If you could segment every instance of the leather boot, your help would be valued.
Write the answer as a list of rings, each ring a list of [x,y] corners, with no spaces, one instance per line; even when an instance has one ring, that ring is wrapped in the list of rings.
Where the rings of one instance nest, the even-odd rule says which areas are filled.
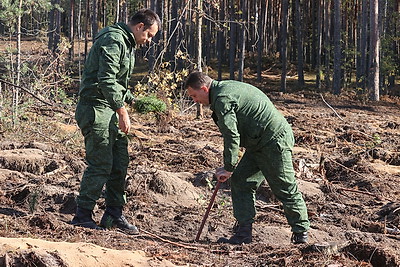
[[[85,209],[83,208],[77,207],[76,213],[74,217],[71,222],[72,225],[86,228],[99,230],[102,229],[102,228],[98,226],[92,218],[92,210]]]
[[[247,244],[252,242],[252,225],[253,224],[249,223],[248,224],[236,225],[233,230],[234,231],[234,235],[228,239],[222,237],[217,240],[218,243],[240,244],[244,244],[243,243]]]
[[[122,213],[122,207],[112,206],[107,206],[104,214],[101,220],[100,225],[105,228],[109,228],[116,227],[120,229],[125,231],[130,234],[139,234],[139,230],[136,226],[129,223]]]
[[[300,233],[293,233],[291,238],[291,242],[295,244],[299,244],[308,243],[308,233],[306,232],[302,232]]]

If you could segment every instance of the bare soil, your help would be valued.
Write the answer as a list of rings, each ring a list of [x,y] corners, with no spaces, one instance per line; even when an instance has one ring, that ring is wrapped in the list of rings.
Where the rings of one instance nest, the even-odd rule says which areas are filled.
[[[206,111],[205,119],[195,120],[194,111],[184,115],[174,114],[161,124],[151,115],[132,114],[133,128],[129,151],[131,157],[126,186],[128,203],[125,208],[126,217],[140,228],[141,234],[137,236],[128,235],[114,229],[101,231],[91,230],[69,225],[77,206],[75,200],[85,166],[83,140],[73,118],[73,110],[60,112],[41,106],[37,101],[33,104],[21,103],[21,122],[14,128],[10,128],[9,101],[5,98],[0,101],[0,266],[291,266],[400,266],[400,98],[383,96],[381,102],[362,104],[353,97],[324,95],[325,99],[334,109],[329,108],[318,93],[306,91],[289,94],[274,93],[279,85],[279,70],[271,69],[263,73],[263,82],[256,85],[264,90],[293,126],[296,142],[293,158],[299,185],[307,203],[311,222],[310,243],[306,245],[290,245],[290,229],[282,212],[282,206],[271,193],[267,184],[263,184],[257,192],[257,215],[254,227],[254,243],[247,245],[235,246],[215,243],[220,236],[230,236],[234,222],[229,183],[224,184],[219,191],[199,241],[194,241],[214,187],[213,171],[222,164],[222,137]],[[44,70],[51,73],[45,39],[36,40],[23,39],[22,61],[42,62]],[[104,199],[100,198],[94,213],[95,219],[99,222],[104,210]],[[9,57],[6,48],[14,44],[4,39],[0,43],[3,58]],[[140,80],[144,75],[137,66],[134,79]],[[288,77],[289,88],[295,88],[295,77]],[[4,87],[1,96],[10,96],[11,88]],[[247,82],[254,84],[255,77],[247,73]],[[70,85],[72,92],[78,87],[76,78]],[[76,45],[75,57],[83,48]],[[40,94],[44,96],[46,91],[41,89]]]
[[[271,193],[267,184],[262,185],[257,193],[257,215],[254,227],[254,240],[252,244],[236,246],[215,243],[219,236],[230,236],[233,222],[229,183],[222,185],[198,243],[194,241],[214,187],[213,170],[222,164],[222,137],[208,114],[204,119],[196,120],[193,114],[173,115],[168,124],[161,127],[151,115],[132,114],[134,132],[129,145],[130,159],[126,189],[128,202],[125,208],[126,217],[140,228],[141,234],[137,236],[128,235],[115,230],[96,231],[71,226],[68,222],[72,219],[76,206],[75,201],[81,177],[85,167],[83,141],[79,131],[71,117],[55,112],[43,112],[38,107],[26,112],[29,119],[13,130],[2,128],[0,138],[0,236],[0,266],[94,266],[82,259],[95,258],[98,266],[165,266],[171,265],[202,266],[400,266],[400,100],[395,98],[385,98],[379,103],[361,104],[348,98],[325,95],[325,100],[332,105],[337,114],[325,104],[319,94],[311,93],[281,94],[267,93],[292,125],[295,135],[294,163],[300,189],[308,205],[311,227],[308,245],[290,245],[290,229],[283,214],[281,205]],[[82,248],[95,245],[117,253],[110,265],[102,255]],[[96,221],[100,221],[104,208],[104,199],[100,199],[94,213]],[[25,239],[30,238],[58,242],[50,245]],[[136,253],[143,257],[138,262],[125,260]],[[77,244],[77,250],[66,249],[72,243]],[[13,247],[18,239],[21,245]]]

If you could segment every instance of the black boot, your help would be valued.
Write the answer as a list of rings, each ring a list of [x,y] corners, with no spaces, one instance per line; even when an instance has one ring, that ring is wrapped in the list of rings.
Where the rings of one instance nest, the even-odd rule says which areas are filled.
[[[243,243],[247,244],[252,242],[252,225],[253,224],[249,223],[248,224],[238,225],[234,226],[234,235],[229,239],[220,237],[217,241],[219,243],[239,244],[243,244]]]
[[[291,242],[295,244],[300,244],[307,243],[308,241],[308,233],[306,232],[303,232],[299,233],[293,233],[291,238]]]
[[[139,234],[139,230],[136,226],[129,223],[122,213],[122,207],[112,206],[107,206],[107,207],[103,216],[100,223],[101,226],[107,228],[116,227],[129,233],[130,234]]]
[[[93,219],[92,218],[92,210],[85,209],[83,208],[77,207],[76,213],[74,217],[71,222],[72,225],[76,226],[80,226],[86,228],[99,230],[102,229],[101,227],[97,226]]]

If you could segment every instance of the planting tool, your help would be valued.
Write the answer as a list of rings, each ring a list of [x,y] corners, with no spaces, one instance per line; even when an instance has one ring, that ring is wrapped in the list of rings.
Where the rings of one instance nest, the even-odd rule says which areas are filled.
[[[205,224],[206,220],[207,219],[212,206],[213,206],[214,201],[217,193],[219,189],[221,183],[222,182],[218,181],[215,188],[211,198],[207,209],[205,215],[204,213],[203,219],[202,221],[196,237],[195,241],[198,242],[202,231]]]

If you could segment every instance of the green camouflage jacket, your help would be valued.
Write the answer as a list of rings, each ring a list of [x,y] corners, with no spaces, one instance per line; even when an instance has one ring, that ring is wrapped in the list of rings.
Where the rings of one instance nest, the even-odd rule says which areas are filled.
[[[125,102],[129,104],[133,101],[133,96],[128,88],[128,84],[135,62],[135,56],[136,44],[134,36],[128,26],[122,22],[105,28],[99,32],[86,60],[79,94],[81,101],[94,105],[99,104],[107,106],[115,110],[122,107]]]
[[[285,131],[291,127],[281,113],[276,109],[268,97],[260,90],[252,85],[236,81],[227,80],[229,81],[213,81],[210,87],[210,107],[213,112],[213,118],[222,133],[224,141],[224,168],[228,171],[233,171],[238,161],[238,157],[239,147],[245,147],[247,152],[255,151],[262,148],[277,135]]]

